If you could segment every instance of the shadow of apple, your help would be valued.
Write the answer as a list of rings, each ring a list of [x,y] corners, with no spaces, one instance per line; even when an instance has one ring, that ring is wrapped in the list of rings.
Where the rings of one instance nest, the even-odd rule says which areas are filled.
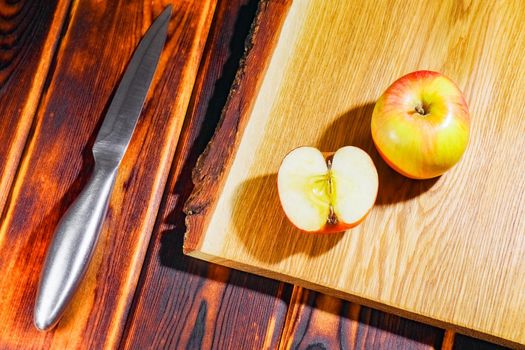
[[[379,182],[378,197],[377,195],[376,205],[387,205],[407,201],[416,197],[429,190],[439,179],[440,177],[426,180],[415,180],[404,177],[395,171],[386,164],[377,151],[373,142],[371,134],[371,118],[374,107],[374,103],[367,103],[351,109],[340,116],[328,127],[316,145],[322,151],[334,151],[344,146],[350,145],[360,147],[370,155],[373,160],[378,172]]]

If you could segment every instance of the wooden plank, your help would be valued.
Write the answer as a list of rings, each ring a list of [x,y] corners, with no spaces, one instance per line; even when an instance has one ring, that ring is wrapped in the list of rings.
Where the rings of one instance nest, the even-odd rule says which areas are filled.
[[[204,149],[214,131],[244,50],[244,43],[257,8],[257,1],[251,0],[219,1],[203,57],[171,171],[134,301],[121,346],[128,349],[162,348],[245,349],[272,349],[276,347],[283,327],[291,288],[281,283],[234,271],[184,256],[181,251],[184,228],[184,215],[181,208],[192,190],[191,173],[198,156]]]
[[[70,0],[56,1],[48,1],[42,0],[28,1],[4,2],[0,3],[0,130],[0,213],[2,213],[25,143],[43,89],[47,74],[59,40],[62,27],[70,4]]]
[[[441,350],[452,350],[454,345],[455,336],[455,332],[450,330],[446,330],[444,334]]]
[[[365,307],[295,286],[290,303],[286,324],[280,344],[280,349],[422,349],[440,349],[443,337],[443,330]]]
[[[267,67],[281,27],[291,3],[291,0],[261,0],[252,30],[249,35],[246,54],[241,62],[218,126],[212,139],[197,162],[193,174],[194,187],[190,197],[184,207],[184,211],[187,215],[186,220],[187,231],[184,238],[184,250],[187,254],[191,253],[196,254],[195,249],[201,245],[204,233],[226,176],[226,171],[230,166],[235,154],[235,149],[242,133],[249,113],[253,106],[253,99],[258,90]]]
[[[24,155],[0,229],[0,293],[1,297],[0,320],[0,348],[84,348],[88,349],[113,348],[118,345],[145,253],[188,103],[216,1],[171,1],[173,10],[168,39],[142,114],[120,169],[99,244],[85,279],[57,328],[49,333],[38,332],[32,325],[32,312],[38,279],[45,253],[58,220],[80,191],[92,169],[91,146],[104,116],[104,111],[134,49],[152,21],[168,4],[164,1],[99,2],[94,0],[74,2],[70,23],[57,55],[56,66],[36,116],[36,122]]]
[[[258,46],[257,37],[273,38],[277,30],[275,24],[256,34],[253,48],[252,71],[261,72],[265,61],[272,59],[257,93],[256,83],[241,83],[233,92],[222,123],[198,167],[195,179],[197,185],[188,206],[188,231],[185,250],[195,257],[298,284],[364,304],[496,341],[507,340],[509,345],[525,344],[525,250],[525,182],[522,150],[525,146],[525,107],[519,103],[509,103],[517,91],[525,90],[525,32],[515,30],[525,19],[525,3],[521,1],[489,2],[478,0],[465,3],[454,1],[315,1],[293,1],[272,55],[265,40]],[[471,144],[464,158],[454,169],[435,181],[412,181],[393,172],[378,156],[370,136],[370,119],[373,103],[390,83],[402,74],[419,69],[438,70],[453,78],[464,91],[472,114]],[[275,183],[276,173],[283,157],[291,148],[310,143],[328,151],[350,144],[359,146],[370,153],[378,168],[380,183],[378,201],[367,219],[350,233],[324,236],[302,234],[289,224],[279,207]],[[259,29],[275,19],[273,13],[260,22]],[[250,70],[249,62],[241,72]]]

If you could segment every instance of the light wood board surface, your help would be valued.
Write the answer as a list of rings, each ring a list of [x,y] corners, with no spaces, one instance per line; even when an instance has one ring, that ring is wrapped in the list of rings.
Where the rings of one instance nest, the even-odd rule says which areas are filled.
[[[243,97],[253,103],[239,110],[239,129],[235,137],[212,141],[209,152],[214,155],[212,147],[234,148],[227,151],[223,169],[213,171],[214,160],[205,155],[197,171],[196,182],[216,181],[218,200],[198,189],[190,201],[186,250],[191,255],[237,268],[293,282],[416,318],[514,344],[525,344],[525,162],[525,104],[521,93],[525,90],[525,32],[519,29],[525,20],[525,3],[520,1],[363,1],[315,0],[292,2],[273,51],[267,49],[269,65],[256,92]],[[415,181],[404,178],[391,170],[378,156],[370,137],[370,118],[374,102],[393,80],[418,68],[441,71],[456,81],[465,94],[472,116],[471,141],[465,156],[457,166],[437,180]],[[345,145],[356,145],[370,153],[378,169],[380,186],[377,203],[363,224],[345,234],[323,235],[302,234],[289,223],[281,211],[276,190],[276,174],[281,160],[288,151],[300,145],[312,145],[329,152]],[[226,106],[225,117],[233,114]]]

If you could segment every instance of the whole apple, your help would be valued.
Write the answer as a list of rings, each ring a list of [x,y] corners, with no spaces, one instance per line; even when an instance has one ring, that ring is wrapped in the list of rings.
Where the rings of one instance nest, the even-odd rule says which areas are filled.
[[[415,179],[426,179],[440,176],[460,160],[468,145],[470,129],[470,116],[464,96],[456,84],[442,74],[431,71],[416,71],[402,77],[393,83],[383,94],[376,103],[371,120],[371,131],[373,140],[379,153],[388,165],[404,176]]]

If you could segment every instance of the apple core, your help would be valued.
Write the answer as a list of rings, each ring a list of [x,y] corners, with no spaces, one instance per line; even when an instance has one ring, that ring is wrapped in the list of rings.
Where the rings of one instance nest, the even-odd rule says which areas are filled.
[[[324,154],[312,147],[300,147],[290,152],[284,159],[278,172],[278,190],[282,206],[286,215],[295,226],[302,230],[310,232],[339,232],[357,225],[366,215],[373,205],[377,194],[378,184],[377,172],[371,158],[362,150],[356,147],[349,146],[339,149],[336,153]]]

